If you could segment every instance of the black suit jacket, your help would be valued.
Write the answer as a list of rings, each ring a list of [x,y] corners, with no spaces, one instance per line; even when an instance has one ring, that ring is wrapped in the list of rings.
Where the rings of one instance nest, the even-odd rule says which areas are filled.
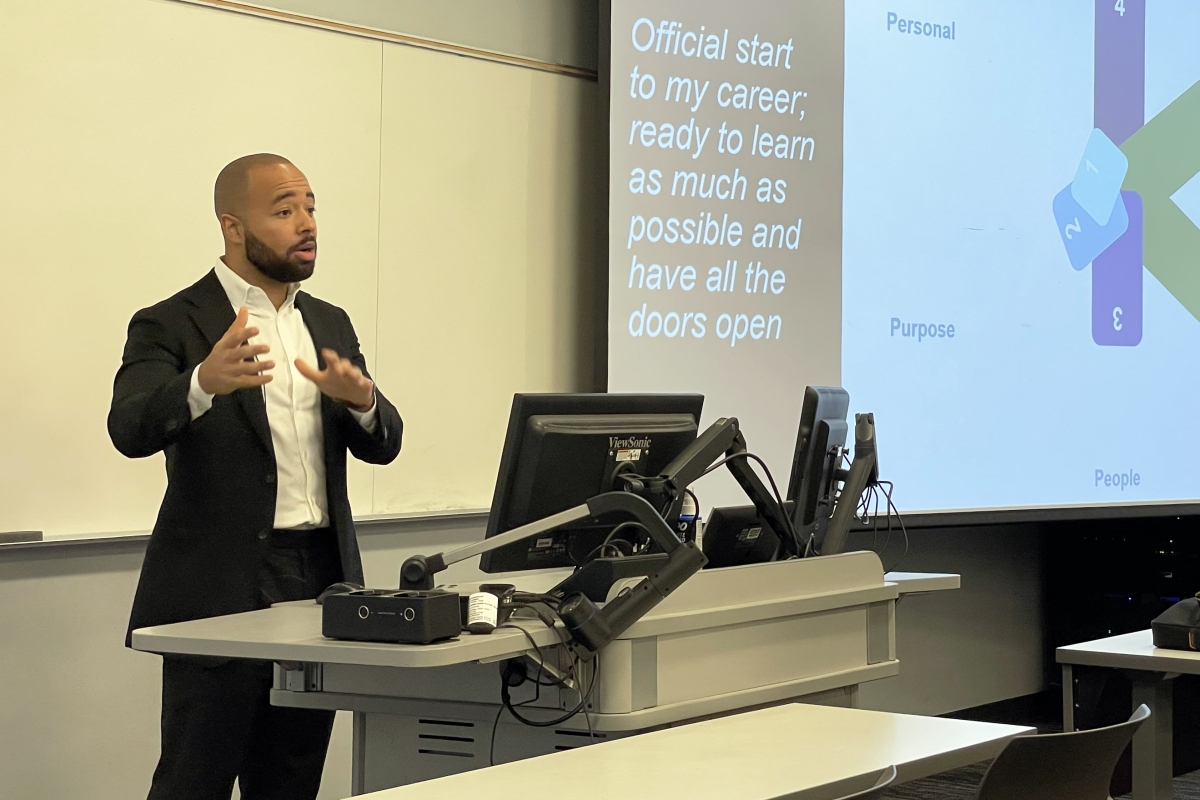
[[[171,298],[136,313],[131,321],[108,420],[109,436],[118,450],[128,457],[145,457],[165,451],[168,485],[146,552],[128,629],[247,611],[260,607],[257,584],[275,511],[277,470],[262,390],[257,387],[214,398],[211,410],[192,422],[187,400],[192,372],[234,321],[236,315],[214,271]],[[321,405],[329,518],[338,540],[344,579],[362,584],[362,568],[347,493],[346,470],[347,450],[366,463],[389,464],[401,447],[402,421],[395,407],[377,390],[377,427],[369,434],[342,404],[322,395]],[[294,302],[311,334],[322,366],[321,348],[330,348],[368,372],[353,328],[344,310],[298,291]]]

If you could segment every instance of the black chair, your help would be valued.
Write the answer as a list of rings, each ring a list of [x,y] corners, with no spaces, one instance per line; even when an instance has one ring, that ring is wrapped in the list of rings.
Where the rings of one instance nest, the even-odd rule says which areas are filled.
[[[879,800],[883,797],[886,790],[895,780],[897,776],[897,771],[895,765],[883,771],[879,776],[873,787],[857,793],[840,798],[840,800]]]
[[[1117,762],[1136,731],[1150,716],[1150,709],[1143,703],[1133,714],[1128,721],[1108,727],[1075,732],[1015,737],[990,765],[979,787],[977,800],[1108,800],[1111,777]]]

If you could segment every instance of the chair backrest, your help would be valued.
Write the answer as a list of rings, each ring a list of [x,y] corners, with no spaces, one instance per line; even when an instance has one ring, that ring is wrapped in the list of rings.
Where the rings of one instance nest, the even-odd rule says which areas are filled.
[[[1150,716],[1150,709],[1143,703],[1128,721],[1107,727],[1082,731],[1015,737],[990,766],[979,788],[976,800],[1108,800],[1111,777],[1119,758],[1137,730]]]
[[[883,797],[886,790],[895,780],[897,776],[897,771],[895,765],[881,772],[873,787],[855,794],[843,797],[841,800],[878,800]]]

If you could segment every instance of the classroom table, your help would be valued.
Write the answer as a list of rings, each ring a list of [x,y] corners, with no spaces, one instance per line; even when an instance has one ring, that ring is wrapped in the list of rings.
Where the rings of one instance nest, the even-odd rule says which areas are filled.
[[[994,758],[1013,737],[1037,732],[1027,727],[793,703],[686,725],[362,795],[370,800],[448,800],[475,797],[571,798],[575,800],[625,800],[629,798],[706,800],[832,800],[871,787],[880,773],[894,765],[899,783]]]
[[[1064,730],[1074,730],[1074,665],[1119,669],[1131,677],[1133,685],[1132,708],[1145,703],[1153,714],[1133,738],[1133,800],[1171,800],[1173,770],[1172,743],[1173,679],[1181,674],[1200,674],[1200,653],[1154,648],[1151,629],[1057,648],[1056,657],[1062,668]]]

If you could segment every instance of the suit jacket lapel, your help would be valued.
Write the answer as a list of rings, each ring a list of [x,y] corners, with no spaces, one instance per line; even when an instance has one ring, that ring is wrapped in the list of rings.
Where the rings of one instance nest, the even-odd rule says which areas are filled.
[[[316,354],[318,369],[325,369],[326,361],[321,351],[325,348],[337,350],[335,346],[337,338],[336,333],[326,315],[321,313],[310,303],[311,297],[304,292],[297,292],[294,302],[301,315],[312,338]],[[340,404],[322,393],[321,398],[323,440],[326,464],[331,463],[336,423],[334,415]]]
[[[233,323],[237,316],[214,270],[210,270],[205,276],[186,290],[184,294],[185,298],[192,306],[191,317],[211,348],[219,340]]]
[[[325,360],[321,350],[325,348],[335,349],[336,338],[336,331],[332,330],[329,322],[323,314],[319,313],[310,301],[311,297],[306,292],[297,292],[294,301],[295,306],[300,312],[306,326],[313,340],[319,368],[324,370]]]
[[[214,270],[210,272],[185,292],[185,297],[193,307],[191,314],[194,322],[211,348],[221,338],[236,319],[236,314]],[[268,452],[273,456],[274,452],[262,388],[251,388],[234,391],[233,396],[246,415],[252,428]]]

